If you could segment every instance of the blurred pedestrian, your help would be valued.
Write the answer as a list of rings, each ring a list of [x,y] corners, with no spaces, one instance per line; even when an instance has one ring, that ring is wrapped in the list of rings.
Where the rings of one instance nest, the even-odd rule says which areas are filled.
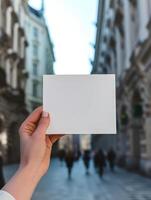
[[[102,177],[104,173],[104,169],[106,165],[106,159],[104,153],[102,149],[100,149],[97,153],[96,157],[98,165],[98,172],[100,177]]]
[[[61,166],[65,158],[65,150],[63,149],[59,149],[58,153],[58,157],[60,161],[61,164]]]
[[[90,150],[85,150],[83,153],[83,160],[86,171],[87,176],[89,173],[90,161],[91,157],[90,154]]]
[[[79,160],[81,156],[81,152],[79,148],[75,153],[75,161],[79,161]]]
[[[74,163],[74,155],[73,150],[67,150],[65,154],[65,160],[68,171],[68,178],[71,179],[72,170]]]
[[[3,172],[3,160],[1,152],[0,155],[0,190],[5,184]]]
[[[108,150],[107,158],[109,163],[110,169],[113,173],[114,172],[115,162],[116,158],[116,154],[114,150],[112,149],[114,148],[110,148],[109,152]]]
[[[98,172],[99,160],[98,151],[97,150],[93,152],[93,161],[94,167],[96,171],[97,172]]]

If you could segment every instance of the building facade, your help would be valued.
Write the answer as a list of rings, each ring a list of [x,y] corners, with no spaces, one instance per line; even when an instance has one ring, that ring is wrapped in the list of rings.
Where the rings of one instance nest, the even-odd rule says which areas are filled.
[[[28,71],[29,75],[27,82],[26,89],[26,100],[27,108],[30,112],[34,109],[40,105],[42,105],[42,76],[45,74],[53,74],[53,66],[55,59],[53,50],[53,46],[48,29],[44,16],[44,1],[42,0],[42,5],[40,10],[36,10],[30,6],[25,6],[23,10],[22,11],[22,18],[21,20],[25,30],[29,46],[26,50],[26,70]]]
[[[53,47],[44,17],[44,3],[42,0],[42,8],[38,11],[32,8],[28,5],[28,1],[24,0],[0,0],[0,151],[2,151],[3,157],[5,162],[15,162],[19,161],[20,154],[19,145],[19,139],[18,130],[20,125],[28,114],[28,111],[32,111],[36,107],[42,104],[42,74],[53,74],[53,68],[54,59]]]
[[[19,142],[18,129],[20,124],[27,115],[28,114],[26,109],[25,100],[25,92],[24,94],[26,82],[28,75],[25,68],[25,61],[26,53],[27,41],[24,29],[21,24],[20,19],[20,8],[23,7],[25,2],[22,0],[15,1],[7,0],[0,0],[0,149],[3,154],[5,162],[14,162],[19,160]],[[15,2],[18,2],[17,7]]]
[[[115,52],[114,45],[115,47],[114,32],[113,28],[114,26],[114,13],[113,9],[110,8],[110,0],[100,0],[98,6],[98,13],[96,26],[97,28],[95,45],[95,50],[94,61],[92,62],[93,66],[92,70],[92,74],[100,74],[115,73],[116,69],[115,67],[116,65]],[[117,140],[115,135],[106,135],[103,134],[99,135],[92,135],[92,149],[96,151],[100,148],[105,152],[106,152],[111,148],[117,149],[116,148],[116,140]]]
[[[99,12],[98,16],[95,58],[94,59],[92,73],[116,73],[117,89],[117,118],[118,134],[116,137],[116,149],[119,161],[128,168],[133,169],[137,169],[151,176],[151,94],[150,90],[151,84],[151,55],[150,51],[151,45],[151,23],[150,19],[151,15],[151,0],[99,0]]]

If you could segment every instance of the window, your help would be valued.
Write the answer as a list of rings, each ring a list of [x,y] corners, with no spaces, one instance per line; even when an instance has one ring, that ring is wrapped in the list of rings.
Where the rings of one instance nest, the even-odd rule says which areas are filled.
[[[36,58],[38,55],[38,47],[35,43],[33,46],[33,54]]]
[[[142,118],[143,116],[143,110],[142,101],[139,91],[136,90],[136,92],[135,90],[133,95],[132,102],[132,115],[133,117],[139,119],[137,118]]]
[[[33,29],[33,34],[35,38],[38,38],[38,30],[35,26]]]
[[[34,97],[38,97],[38,84],[39,86],[38,81],[33,81],[33,95]]]
[[[38,64],[37,63],[33,63],[33,75],[38,75]]]

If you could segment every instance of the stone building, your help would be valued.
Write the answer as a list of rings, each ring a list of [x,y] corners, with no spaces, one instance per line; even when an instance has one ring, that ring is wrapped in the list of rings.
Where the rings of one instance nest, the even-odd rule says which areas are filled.
[[[100,74],[115,73],[116,70],[115,65],[116,67],[115,51],[115,47],[114,30],[112,29],[114,26],[114,13],[113,9],[110,8],[110,1],[108,0],[100,0],[98,6],[98,11],[97,22],[96,24],[97,28],[95,46],[95,52],[92,71],[92,74]],[[92,150],[97,150],[101,147],[106,153],[111,147],[115,149],[116,147],[116,136],[114,135],[105,135],[101,134],[103,135],[92,135]]]
[[[97,34],[101,34],[100,39],[97,40],[95,58],[94,60],[92,73],[115,73],[117,78],[117,116],[118,134],[116,137],[116,149],[120,163],[131,169],[137,169],[151,176],[151,90],[150,92],[151,84],[151,42],[151,23],[150,19],[151,15],[151,0],[100,0],[99,7],[104,6],[107,10],[103,9],[103,13],[99,8],[99,13],[97,30]],[[112,16],[109,20],[105,20],[105,15],[108,19],[110,15],[112,12]],[[108,33],[101,33],[108,29]],[[105,51],[102,46],[107,46]],[[105,21],[103,27],[101,21]],[[97,47],[99,45],[99,50]]]
[[[29,75],[27,82],[26,89],[26,102],[28,111],[32,112],[31,111],[42,104],[42,86],[43,88],[42,80],[42,76],[45,74],[52,74],[54,73],[53,69],[53,65],[55,61],[53,46],[48,29],[44,16],[44,0],[41,0],[41,9],[37,10],[28,5],[23,8],[21,12],[21,23],[25,30],[28,42],[28,47],[26,50],[26,70],[28,71]]]
[[[15,162],[19,160],[19,142],[18,129],[21,123],[27,115],[28,111],[32,111],[36,107],[42,104],[42,74],[53,74],[53,65],[55,58],[54,59],[53,45],[51,41],[48,29],[44,17],[44,1],[42,1],[42,6],[40,10],[36,10],[30,7],[27,0],[0,0],[0,134],[0,140],[1,142],[0,147],[3,154],[5,162]]]
[[[18,128],[21,122],[27,114],[25,103],[25,95],[24,91],[25,91],[26,80],[28,75],[25,68],[25,55],[27,44],[25,33],[23,28],[20,22],[20,15],[19,8],[23,7],[25,2],[22,0],[14,1],[8,0],[0,0],[0,134],[0,148],[4,156],[5,162],[14,162],[19,160],[19,145]],[[18,2],[18,9],[16,6],[16,1]]]

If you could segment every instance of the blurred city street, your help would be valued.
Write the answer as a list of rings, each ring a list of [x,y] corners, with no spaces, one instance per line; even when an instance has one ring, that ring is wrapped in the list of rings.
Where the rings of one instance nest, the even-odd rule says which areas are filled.
[[[91,170],[90,175],[86,175],[84,167],[82,161],[76,162],[73,169],[72,179],[68,181],[67,174],[65,164],[61,165],[57,159],[52,159],[51,167],[45,177],[41,181],[34,194],[32,200],[43,200],[41,199],[49,200],[53,199],[54,200],[60,200],[64,199],[69,200],[149,200],[151,196],[151,180],[142,176],[125,171],[117,168],[115,173],[112,173],[108,170],[106,170],[103,179],[100,179],[96,173],[93,168],[93,164],[91,162]],[[4,167],[4,173],[7,180],[17,168],[16,164],[11,166]]]
[[[37,187],[31,200],[151,200],[151,164],[151,0],[95,0],[81,1],[65,0],[59,1],[51,0],[0,0],[0,186],[4,186],[4,179],[2,171],[4,165],[4,174],[6,183],[17,169],[20,158],[20,147],[24,148],[18,133],[19,127],[32,111],[43,104],[43,75],[76,75],[80,74],[99,75],[115,74],[116,78],[116,100],[116,120],[114,124],[117,128],[117,135],[110,131],[106,134],[96,134],[92,131],[84,131],[85,135],[78,131],[77,116],[73,111],[74,101],[68,102],[61,98],[57,98],[70,108],[75,124],[72,129],[77,128],[75,134],[65,131],[69,135],[63,136],[53,148],[52,157],[57,159],[52,159],[50,168]],[[83,100],[82,95],[76,95],[78,110],[86,102],[83,107],[86,115],[91,112],[92,107],[87,105],[90,99]],[[105,126],[101,122],[101,116],[105,119],[104,115],[98,116],[91,113],[95,121],[93,125],[97,132],[99,125]],[[26,127],[30,132],[36,130],[42,116],[40,112],[37,120]],[[109,116],[113,110],[107,111],[98,98],[97,108]],[[74,93],[81,89],[78,82],[73,86],[69,83],[66,88],[72,89]],[[58,115],[62,123],[65,117],[59,104],[55,103],[58,107]],[[24,178],[17,192],[23,196]],[[114,170],[115,164],[124,168],[116,168],[114,173],[108,169]],[[56,121],[53,105],[51,116]],[[108,84],[101,84],[105,92]],[[110,119],[105,122],[110,128]],[[54,90],[58,93],[58,89],[52,84]],[[63,96],[72,96],[72,94],[67,95],[62,91]],[[52,91],[49,87],[48,92],[52,96]],[[95,93],[98,89],[92,85]],[[91,90],[88,84],[86,92]],[[38,158],[39,154],[37,150],[35,158]],[[72,169],[71,179],[67,179],[70,174]],[[91,165],[89,174],[89,163],[91,159]],[[134,173],[126,171],[127,168]],[[90,96],[95,96],[90,91]],[[62,134],[62,130],[56,132]],[[110,95],[105,98],[110,99]],[[85,118],[85,123],[89,124]],[[60,161],[64,161],[61,166]],[[103,174],[103,178],[99,177]]]

